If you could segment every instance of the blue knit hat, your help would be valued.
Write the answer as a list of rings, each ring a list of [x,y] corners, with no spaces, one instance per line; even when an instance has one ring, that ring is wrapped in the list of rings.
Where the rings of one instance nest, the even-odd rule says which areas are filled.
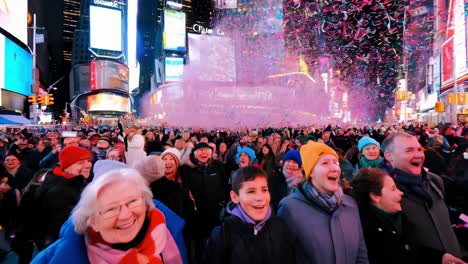
[[[240,161],[239,161],[241,153],[245,153],[249,156],[250,160],[250,163],[253,163],[255,161],[256,157],[254,150],[248,147],[242,147],[238,146],[237,148],[237,152],[235,158],[237,164],[239,164]]]
[[[365,136],[361,138],[358,143],[358,150],[361,151],[362,151],[363,148],[369,145],[376,145],[380,150],[380,143],[375,140],[375,139]]]
[[[289,160],[290,160],[294,161],[298,163],[299,167],[302,167],[302,160],[300,154],[297,150],[291,149],[285,154],[284,161],[285,162]]]

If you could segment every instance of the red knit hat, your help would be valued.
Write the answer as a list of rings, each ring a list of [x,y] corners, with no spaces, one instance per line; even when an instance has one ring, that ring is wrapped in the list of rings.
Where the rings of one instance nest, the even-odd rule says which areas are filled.
[[[59,160],[60,168],[63,170],[76,163],[80,161],[87,160],[92,161],[92,154],[86,149],[80,147],[74,146],[67,146],[60,152],[59,156]]]

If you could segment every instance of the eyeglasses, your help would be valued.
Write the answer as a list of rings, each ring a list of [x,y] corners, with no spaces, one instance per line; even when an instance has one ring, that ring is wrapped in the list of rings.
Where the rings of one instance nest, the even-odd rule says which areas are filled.
[[[114,159],[112,160],[116,159],[120,159],[122,157],[119,155],[110,155],[109,154],[108,159]]]
[[[140,196],[139,197],[131,199],[131,200],[125,203],[115,206],[108,208],[100,212],[99,211],[99,215],[103,216],[104,219],[111,219],[116,217],[120,214],[121,208],[125,205],[128,209],[132,209],[142,205],[143,203],[143,198],[144,197]]]

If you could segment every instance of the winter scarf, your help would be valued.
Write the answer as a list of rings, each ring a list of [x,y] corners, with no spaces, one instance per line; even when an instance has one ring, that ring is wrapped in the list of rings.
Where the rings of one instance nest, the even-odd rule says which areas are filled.
[[[90,263],[111,264],[119,263],[124,264],[136,263],[159,264],[165,263],[166,264],[182,264],[183,262],[176,244],[165,223],[165,219],[162,213],[156,209],[152,209],[148,214],[149,224],[147,224],[147,230],[139,244],[125,251],[116,249],[117,248],[126,248],[121,245],[118,246],[109,244],[103,240],[100,234],[89,228],[86,234],[86,241],[87,251]]]
[[[314,203],[326,211],[326,212],[333,213],[340,205],[343,194],[341,187],[339,187],[338,191],[331,195],[327,195],[320,192],[309,182],[305,182],[297,188],[299,189],[306,199]]]
[[[301,181],[304,177],[304,175],[301,169],[298,170],[292,174],[289,174],[285,168],[284,169],[285,164],[282,171],[287,183],[288,187],[292,189],[293,188],[297,187]]]
[[[58,166],[56,167],[52,170],[52,173],[58,176],[64,177],[66,179],[70,179],[76,177],[82,177],[81,175],[79,176],[75,176],[68,173],[64,171]],[[84,180],[84,177],[83,178]]]
[[[110,147],[108,148],[96,148],[95,153],[96,151],[97,158],[98,160],[102,160],[106,159],[106,155],[108,151],[110,148]]]
[[[249,217],[242,208],[239,204],[238,204],[233,207],[233,203],[231,202],[230,202],[227,207],[227,212],[239,218],[245,223],[253,225],[254,229],[254,235],[257,235],[261,230],[264,226],[271,216],[271,207],[268,208],[267,213],[264,219],[259,222],[256,222]]]
[[[367,159],[363,154],[361,158],[359,161],[359,167],[362,168],[377,168],[379,165],[384,159],[382,157],[378,157],[378,158],[374,160],[371,160]]]
[[[410,190],[419,197],[426,201],[429,207],[432,207],[433,201],[426,188],[430,188],[427,182],[427,176],[425,170],[423,170],[420,176],[411,175],[405,172],[398,169],[394,169],[393,177],[396,183],[406,186]]]

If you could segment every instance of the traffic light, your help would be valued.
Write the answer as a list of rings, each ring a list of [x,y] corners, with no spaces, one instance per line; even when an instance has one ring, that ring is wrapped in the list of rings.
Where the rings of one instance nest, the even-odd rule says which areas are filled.
[[[443,102],[436,102],[435,105],[435,112],[440,113],[446,112],[445,111],[445,107]]]
[[[36,96],[38,97],[37,101],[43,106],[53,105],[54,103],[54,99],[52,94],[46,94],[48,95]]]
[[[37,101],[43,106],[47,105],[46,104],[46,96],[44,95],[38,95],[37,97]]]
[[[47,99],[47,105],[54,105],[54,99],[53,94],[48,94],[47,97],[48,101]]]
[[[457,101],[457,97],[456,94],[448,94],[447,97],[447,103],[450,105],[454,105],[458,102],[455,101]]]
[[[32,104],[38,103],[37,102],[37,97],[33,95],[34,96],[29,96],[28,98],[28,102]]]

